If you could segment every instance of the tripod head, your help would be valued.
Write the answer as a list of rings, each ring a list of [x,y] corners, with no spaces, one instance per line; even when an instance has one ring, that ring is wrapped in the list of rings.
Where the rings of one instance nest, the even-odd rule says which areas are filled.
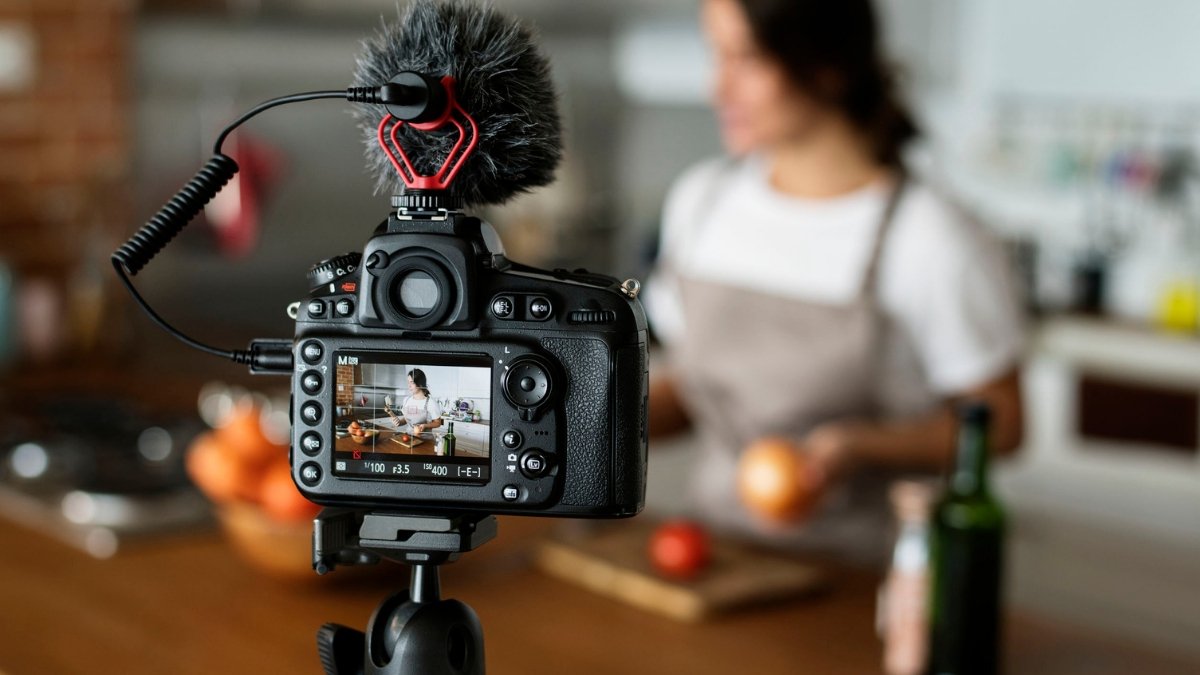
[[[497,536],[496,517],[484,514],[451,517],[326,508],[314,521],[313,566],[320,575],[333,571],[339,565],[374,564],[384,559],[413,565],[409,590],[390,595],[375,609],[365,633],[339,624],[325,624],[318,632],[318,649],[326,675],[481,675],[485,672],[482,627],[474,611],[462,601],[441,599],[438,566],[480,546]]]

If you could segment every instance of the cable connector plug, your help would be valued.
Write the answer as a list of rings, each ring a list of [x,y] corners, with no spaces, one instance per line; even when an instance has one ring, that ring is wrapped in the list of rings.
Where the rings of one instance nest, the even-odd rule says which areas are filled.
[[[236,363],[248,366],[251,373],[257,375],[291,375],[294,366],[293,347],[294,343],[290,340],[266,339],[257,339],[252,341],[248,350],[240,350],[235,352],[232,358]]]
[[[404,71],[393,77],[389,82],[377,87],[350,87],[346,89],[346,99],[351,102],[383,105],[392,116],[409,123],[420,124],[436,121],[444,117],[450,106],[450,95],[447,89],[446,78],[437,78],[411,71]]]

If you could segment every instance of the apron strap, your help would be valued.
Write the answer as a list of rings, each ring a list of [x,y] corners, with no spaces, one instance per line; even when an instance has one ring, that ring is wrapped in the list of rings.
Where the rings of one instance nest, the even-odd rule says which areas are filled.
[[[868,298],[874,295],[880,263],[886,238],[905,189],[908,178],[906,170],[898,169],[896,180],[880,218],[859,293],[859,298]]]

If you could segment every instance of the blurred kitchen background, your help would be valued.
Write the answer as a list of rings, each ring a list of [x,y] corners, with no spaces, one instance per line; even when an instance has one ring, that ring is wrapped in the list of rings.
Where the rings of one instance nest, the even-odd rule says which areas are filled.
[[[1200,163],[1200,4],[1190,0],[881,0],[891,54],[904,69],[906,90],[927,132],[911,163],[1006,239],[1026,289],[1033,337],[1025,373],[1029,421],[1024,452],[998,470],[998,482],[1015,522],[1008,590],[1014,606],[1200,661]],[[267,97],[348,84],[360,40],[395,12],[392,0],[0,0],[0,364],[1,404],[14,405],[23,395],[8,384],[44,372],[66,383],[73,373],[110,365],[175,374],[234,371],[170,343],[133,309],[111,275],[109,253],[183,184],[207,158],[215,133],[234,115]],[[707,57],[697,24],[695,0],[613,0],[585,3],[544,0],[496,0],[496,5],[536,23],[553,62],[567,132],[565,160],[555,184],[488,212],[513,258],[535,264],[593,268],[643,279],[650,267],[663,195],[683,167],[719,152],[716,124],[706,104]],[[344,104],[320,102],[278,110],[245,126],[238,145],[246,168],[236,197],[211,210],[137,279],[144,294],[182,328],[217,343],[291,334],[284,307],[304,293],[307,266],[323,258],[360,248],[387,209],[386,195],[372,195],[358,134]],[[677,502],[686,456],[657,452],[651,466],[650,507],[668,513]]]

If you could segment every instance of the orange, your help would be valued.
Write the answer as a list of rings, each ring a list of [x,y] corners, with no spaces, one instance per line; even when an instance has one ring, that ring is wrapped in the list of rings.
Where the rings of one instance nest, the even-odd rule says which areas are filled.
[[[256,499],[262,466],[246,462],[239,452],[229,447],[217,433],[209,432],[197,436],[190,446],[185,460],[188,474],[200,489],[212,500],[221,503]]]
[[[264,435],[260,420],[262,413],[261,407],[253,403],[245,402],[238,405],[228,416],[222,425],[216,432],[222,443],[235,453],[244,461],[252,465],[260,466],[276,458],[287,456],[287,448],[273,443]]]
[[[293,481],[288,462],[271,463],[267,469],[261,483],[261,503],[266,514],[276,520],[286,522],[298,522],[313,519],[319,512],[321,507],[307,500],[299,491]]]

